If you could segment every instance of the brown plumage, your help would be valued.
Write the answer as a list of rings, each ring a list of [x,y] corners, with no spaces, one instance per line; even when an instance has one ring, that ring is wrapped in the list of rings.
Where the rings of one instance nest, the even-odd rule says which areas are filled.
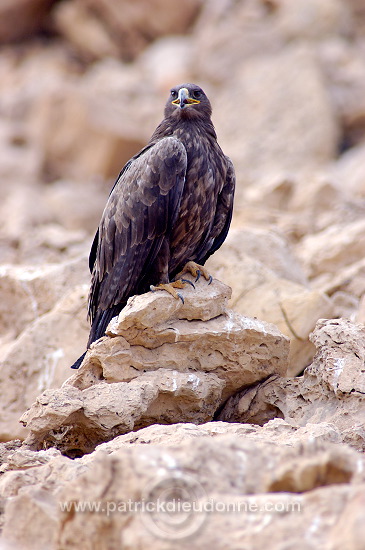
[[[234,169],[231,160],[225,156],[217,142],[216,134],[211,119],[211,105],[203,90],[194,84],[185,84],[172,89],[165,108],[165,117],[153,134],[148,145],[128,161],[120,173],[107,202],[91,250],[89,261],[92,278],[89,300],[89,314],[92,325],[87,347],[103,335],[111,318],[119,313],[130,296],[148,291],[150,286],[171,281],[184,267],[187,262],[191,260],[201,265],[220,247],[226,237],[231,221],[235,183]],[[72,367],[78,369],[85,354]]]

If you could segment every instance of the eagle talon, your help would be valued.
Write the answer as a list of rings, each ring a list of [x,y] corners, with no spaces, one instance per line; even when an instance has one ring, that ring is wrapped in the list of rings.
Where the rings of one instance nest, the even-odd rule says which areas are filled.
[[[181,299],[183,306],[185,303],[183,296],[179,293],[177,293],[178,298],[180,298],[180,301]]]
[[[208,285],[210,285],[212,283],[213,279],[213,278],[210,274],[209,276],[209,280]]]
[[[201,273],[201,272],[198,268],[196,277],[195,282],[196,282],[200,279]]]
[[[195,283],[193,283],[190,281],[186,279],[182,278],[180,280],[185,283],[190,284],[194,289],[196,288],[194,284]]]

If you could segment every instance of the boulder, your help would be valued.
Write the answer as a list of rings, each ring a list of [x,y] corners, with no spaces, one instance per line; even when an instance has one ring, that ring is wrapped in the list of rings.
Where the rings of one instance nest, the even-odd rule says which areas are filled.
[[[97,0],[69,0],[59,4],[53,12],[56,27],[80,56],[89,61],[108,56],[119,56],[125,61],[129,62],[136,58],[146,47],[151,42],[162,36],[170,34],[181,34],[187,31],[194,21],[199,11],[201,0],[186,0],[183,5],[176,4],[173,8],[164,0],[143,0],[133,4],[125,0],[107,0],[101,3]]]
[[[45,20],[47,15],[54,0],[3,0],[0,7],[0,44],[17,41],[28,38],[34,33],[45,27]]]
[[[50,311],[40,316],[26,327],[16,339],[4,346],[0,369],[0,391],[2,396],[0,410],[0,440],[6,440],[16,437],[23,438],[29,433],[19,423],[19,417],[33,402],[39,393],[49,388],[57,388],[70,375],[69,367],[85,349],[89,331],[89,325],[86,319],[86,303],[88,291],[88,286],[82,284],[67,292]]]
[[[282,548],[282,540],[291,545],[298,545],[300,540],[309,540],[308,548],[324,547],[337,536],[338,547],[348,548],[349,540],[362,540],[363,528],[360,505],[365,485],[363,456],[344,445],[312,438],[310,432],[297,431],[282,421],[274,421],[265,427],[212,423],[201,426],[183,425],[151,427],[134,434],[134,439],[128,434],[102,445],[91,454],[75,460],[59,455],[57,451],[35,452],[17,449],[8,458],[10,467],[0,479],[0,494],[6,498],[3,537],[4,542],[30,550],[40,547],[40,543],[49,550],[79,548],[81,536],[85,550],[95,547],[102,549],[117,548],[121,543],[125,548],[147,547],[165,549],[173,544],[179,548],[203,548],[208,543],[211,548],[232,548],[237,541],[248,546]],[[346,529],[339,534],[337,525],[350,517],[355,532]],[[311,529],[313,517],[322,525],[320,530]],[[28,463],[24,470],[20,466],[25,459]],[[37,454],[44,463],[37,462]],[[361,546],[349,546],[360,550]]]
[[[305,371],[303,377],[291,379],[274,377],[249,389],[237,394],[229,399],[219,414],[219,419],[230,422],[246,422],[262,424],[275,417],[283,418],[294,426],[302,426],[324,422],[329,422],[338,429],[342,440],[359,450],[365,450],[365,410],[364,403],[365,383],[364,364],[365,350],[364,343],[365,329],[363,325],[356,325],[345,319],[337,320],[320,321],[310,338],[318,350],[313,362]]]
[[[362,258],[365,247],[365,222],[362,218],[351,223],[343,224],[333,225],[314,235],[307,235],[296,248],[296,252],[306,269],[309,276],[313,278],[324,273],[337,273],[339,269],[357,261]]]
[[[314,52],[310,47],[292,45],[280,53],[251,58],[235,69],[235,78],[228,87],[224,87],[214,101],[220,107],[213,112],[217,130],[223,149],[228,152],[234,163],[241,182],[256,182],[268,174],[283,173],[308,173],[334,159],[337,152],[339,129],[334,109],[332,107],[320,68]],[[243,190],[238,186],[238,198]]]
[[[26,443],[34,449],[54,446],[70,456],[77,456],[91,451],[100,443],[121,434],[155,423],[175,423],[182,420],[199,423],[212,419],[215,413],[227,398],[239,390],[275,373],[282,375],[286,373],[289,342],[273,325],[236,314],[226,308],[231,289],[216,279],[210,285],[202,279],[193,288],[189,285],[181,291],[185,303],[162,290],[131,298],[118,317],[112,320],[107,330],[107,335],[92,345],[79,370],[58,389],[45,391],[22,417],[21,421],[31,431]]]
[[[78,259],[67,261],[60,265],[54,264],[43,264],[42,266],[2,265],[0,271],[0,334],[16,338],[29,324],[42,315],[50,311],[61,298],[70,290],[83,283],[87,284],[89,277],[87,263],[87,256]]]
[[[319,318],[332,317],[333,305],[326,294],[309,286],[301,267],[285,240],[273,232],[248,229],[232,230],[223,248],[214,255],[208,262],[209,269],[232,287],[233,291],[230,305],[237,312],[275,324],[291,341],[289,360],[289,375],[297,375],[310,363],[315,350],[308,337]]]

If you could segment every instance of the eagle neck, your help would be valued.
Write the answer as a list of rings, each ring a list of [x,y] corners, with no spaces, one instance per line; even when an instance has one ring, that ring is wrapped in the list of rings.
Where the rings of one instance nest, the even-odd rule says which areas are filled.
[[[156,141],[165,137],[174,136],[184,142],[187,140],[204,139],[212,142],[216,142],[217,138],[214,126],[210,119],[189,119],[187,118],[178,120],[164,119],[157,128],[151,138],[150,143]]]

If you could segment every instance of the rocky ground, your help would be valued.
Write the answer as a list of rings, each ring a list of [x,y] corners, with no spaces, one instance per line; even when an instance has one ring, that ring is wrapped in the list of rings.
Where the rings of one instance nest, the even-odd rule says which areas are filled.
[[[219,548],[360,550],[364,548],[365,479],[364,475],[365,421],[365,110],[365,12],[362,0],[186,0],[172,4],[167,0],[62,0],[14,0],[0,4],[0,437],[1,550],[22,550]],[[93,346],[78,373],[68,368],[84,350],[87,339],[88,251],[110,188],[123,163],[145,143],[161,118],[168,87],[190,81],[200,84],[212,100],[213,118],[222,148],[233,159],[237,174],[237,193],[232,228],[224,246],[208,262],[215,281],[209,287],[204,280],[184,291],[185,305],[162,293],[135,297],[108,329],[107,336]],[[177,512],[157,508],[141,511],[142,503],[178,502],[198,507]]]

